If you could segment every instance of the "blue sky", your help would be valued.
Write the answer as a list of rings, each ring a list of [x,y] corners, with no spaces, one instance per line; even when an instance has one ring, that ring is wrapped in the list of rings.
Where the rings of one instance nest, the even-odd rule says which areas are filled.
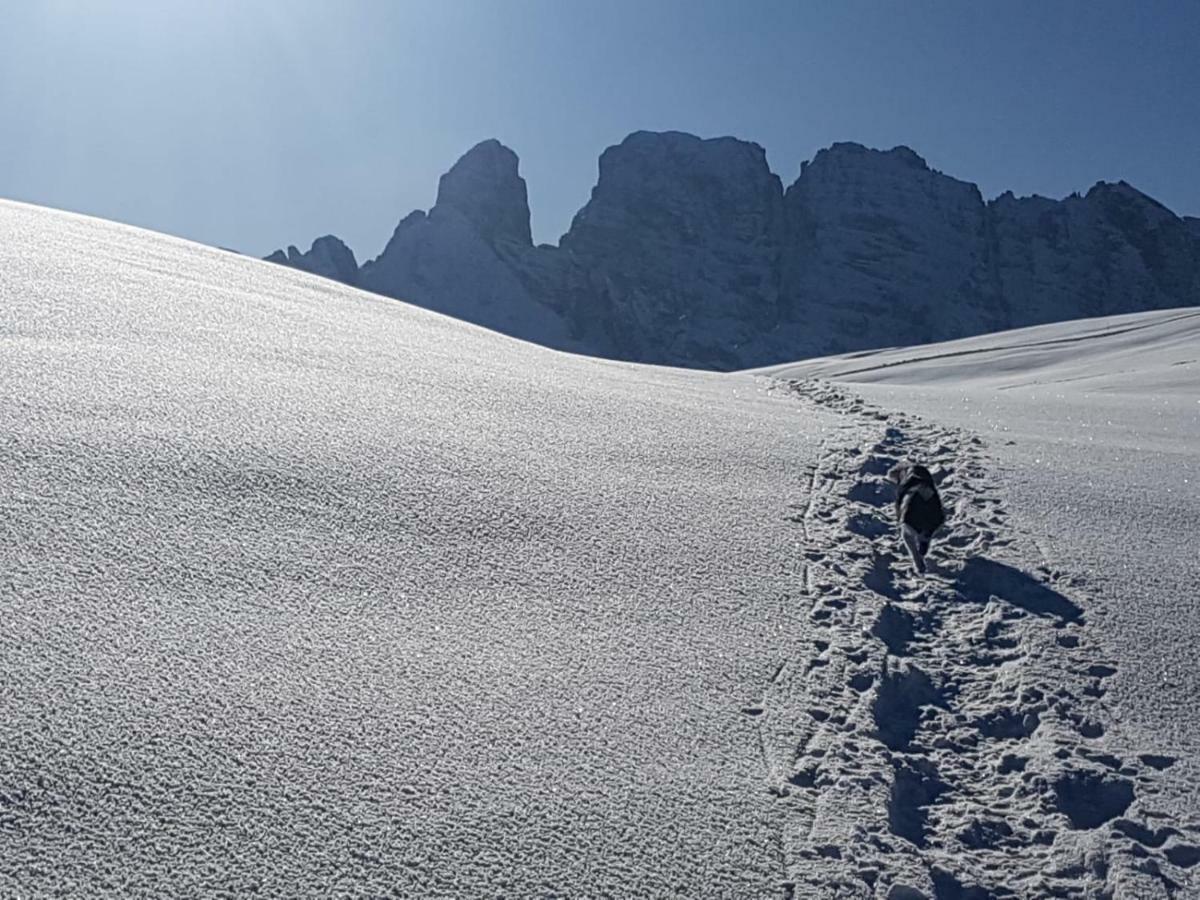
[[[589,194],[601,151],[635,129],[686,130],[706,137],[729,134],[763,144],[774,171],[789,184],[806,158],[836,140],[852,140],[882,148],[908,144],[943,172],[978,183],[988,198],[1006,189],[1059,197],[1102,180],[1126,179],[1181,214],[1200,215],[1200,2],[770,2],[515,0],[484,2],[263,2],[259,0],[11,2],[0,10],[0,196],[113,218],[258,255],[332,231],[347,240],[361,260],[377,254],[404,213],[433,204],[438,177],[476,141],[495,136],[518,152],[529,187],[535,240],[555,242]]]

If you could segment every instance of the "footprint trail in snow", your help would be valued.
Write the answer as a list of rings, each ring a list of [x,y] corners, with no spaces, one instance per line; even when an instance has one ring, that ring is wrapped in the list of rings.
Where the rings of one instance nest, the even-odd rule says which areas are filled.
[[[768,785],[779,807],[782,889],[784,897],[987,898],[1042,896],[1081,897],[1170,897],[1194,887],[1200,856],[1200,826],[1174,823],[1155,808],[1156,776],[1174,760],[1149,753],[1123,759],[1105,751],[1105,683],[1118,669],[1091,650],[1085,593],[1079,581],[1044,564],[1027,573],[1017,561],[1042,557],[1037,547],[1010,528],[982,441],[973,435],[872,407],[843,390],[820,381],[772,381],[768,390],[842,414],[842,428],[827,439],[811,478],[807,502],[791,510],[806,553],[803,590],[811,605],[812,631],[780,664],[753,712],[760,731]],[[918,577],[896,540],[886,471],[901,458],[914,458],[933,468],[950,517],[931,554],[929,575]]]

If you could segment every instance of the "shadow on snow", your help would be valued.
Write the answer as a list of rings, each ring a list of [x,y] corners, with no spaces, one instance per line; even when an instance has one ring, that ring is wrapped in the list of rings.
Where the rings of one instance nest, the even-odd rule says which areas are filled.
[[[1083,610],[1066,597],[1018,569],[989,559],[975,557],[968,560],[957,578],[957,588],[965,598],[971,601],[985,603],[993,596],[1038,616],[1059,619],[1063,624],[1080,621]]]

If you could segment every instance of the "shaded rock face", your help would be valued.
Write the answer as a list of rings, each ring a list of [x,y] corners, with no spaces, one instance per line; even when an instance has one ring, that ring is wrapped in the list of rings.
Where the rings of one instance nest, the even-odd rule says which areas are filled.
[[[950,339],[987,331],[1072,318],[1200,303],[1200,219],[1179,217],[1122,181],[1059,201],[1005,194],[986,204],[975,185],[938,173],[907,147],[883,152],[844,142],[819,152],[785,193],[758,145],[730,138],[702,139],[682,133],[636,132],[601,155],[598,184],[557,247],[532,245],[526,187],[513,152],[494,140],[475,146],[442,177],[435,207],[403,218],[381,256],[357,269],[350,251],[334,237],[321,238],[306,255],[291,247],[268,258],[552,347],[627,360],[716,369],[745,368],[823,354]]]
[[[521,247],[532,246],[530,219],[525,180],[518,175],[518,158],[515,153],[495,140],[488,140],[477,145],[461,158],[440,180],[435,209],[458,212],[479,234],[486,242],[493,245],[505,242]]]
[[[525,181],[517,173],[517,156],[495,141],[486,141],[469,150],[441,180],[436,204],[429,212],[415,211],[401,221],[381,255],[361,268],[358,284],[365,289],[403,300],[513,336],[556,347],[570,347],[562,313],[529,289],[526,270],[533,255]]]
[[[775,326],[780,316],[780,256],[784,240],[782,184],[769,170],[762,147],[730,138],[704,140],[681,133],[653,134],[639,131],[600,156],[599,180],[587,205],[577,214],[560,245],[586,274],[590,301],[600,313],[611,348],[624,358],[681,361],[717,368],[737,367],[741,361],[737,348]]]
[[[1061,202],[1038,197],[1018,199],[1007,193],[989,204],[994,240],[992,251],[997,289],[1004,299],[1009,320],[1016,324],[1037,324],[1070,318],[1187,305],[1200,302],[1200,242],[1186,222],[1124,182],[1096,184],[1084,197],[1074,195]]]
[[[986,271],[986,209],[977,187],[931,170],[917,154],[903,146],[884,153],[846,142],[819,152],[787,192],[785,203],[788,224],[783,279],[795,318],[805,324],[807,333],[794,336],[810,352],[833,352],[900,343],[920,343],[1006,326]]]
[[[288,246],[287,251],[277,250],[264,259],[269,261],[291,266],[295,268],[351,285],[357,284],[358,265],[353,253],[341,240],[331,234],[317,239],[307,253],[302,253],[294,246]]]

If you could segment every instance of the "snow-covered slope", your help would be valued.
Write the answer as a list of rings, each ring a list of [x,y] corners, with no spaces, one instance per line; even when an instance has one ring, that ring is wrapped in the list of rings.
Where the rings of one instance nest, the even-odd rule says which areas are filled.
[[[971,559],[959,571],[956,588],[933,595],[938,625],[928,627],[919,664],[967,697],[975,655],[993,643],[1010,649],[1011,659],[988,671],[988,678],[1030,680],[1047,699],[1024,703],[1043,719],[1034,733],[1023,735],[1024,723],[1009,730],[1003,758],[1038,760],[1051,753],[1097,773],[1078,792],[1059,792],[1060,799],[1077,800],[1104,822],[1081,845],[1080,864],[1112,877],[1115,846],[1140,860],[1132,865],[1151,880],[1121,886],[1112,896],[1160,896],[1174,885],[1178,896],[1199,896],[1200,829],[1200,675],[1195,664],[1200,635],[1196,587],[1200,582],[1200,310],[1178,309],[1049,325],[941,344],[835,357],[762,371],[811,392],[853,392],[908,434],[909,452],[942,465],[961,521],[984,515],[988,566],[1003,565],[979,579],[963,578]],[[1039,638],[1033,616],[1006,622],[1002,604],[994,632],[962,615],[963,600],[1014,599],[1014,592],[1042,600],[1041,609],[1060,614],[1055,640]],[[977,442],[987,465],[966,483],[946,447],[962,436]],[[1079,741],[1048,733],[1046,708],[1080,719]],[[996,810],[1017,808],[1032,784],[1024,776],[993,796]],[[1080,672],[1101,675],[1088,693],[1069,687]],[[1045,586],[1021,586],[1009,570],[1038,573]],[[959,555],[957,528],[941,544],[942,559]],[[916,764],[938,767],[935,751],[916,754]],[[1091,646],[1091,660],[1071,659],[1078,648]],[[1095,706],[1087,713],[1078,708],[1089,692]],[[1074,607],[1085,628],[1074,635]],[[1035,673],[1064,669],[1051,681]]]
[[[1007,331],[948,342],[826,357],[789,365],[763,368],[758,373],[781,378],[820,378],[864,384],[918,384],[950,390],[1049,391],[1071,402],[1101,403],[1107,395],[1142,396],[1156,394],[1163,400],[1187,400],[1200,381],[1200,308],[1183,308],[1083,319]],[[1184,406],[1185,414],[1200,412]]]
[[[742,380],[562,355],[302,273],[114,224],[0,202],[0,896],[75,896],[340,895],[772,895],[782,877],[753,704],[808,617],[799,595],[795,526],[782,514],[833,415],[807,416]]]
[[[1091,543],[1073,543],[1053,511],[1058,471],[1016,476],[1005,440],[1030,453],[1054,440],[1048,425],[997,435],[969,415],[949,424],[870,407],[841,390],[748,374],[720,375],[629,365],[557,353],[292,270],[97,220],[0,202],[0,896],[386,895],[852,897],[1154,896],[1200,889],[1195,715],[1184,553],[1195,496],[1143,530],[1155,572],[1131,595],[1109,593],[1126,576],[1095,519],[1116,507],[1125,530],[1185,477],[1195,451],[1145,458],[1115,440],[1099,455],[1106,478],[1067,482]],[[907,452],[934,460],[957,516],[935,552],[935,575],[918,583],[894,550],[881,470]],[[1157,477],[1139,506],[1113,500]]]

